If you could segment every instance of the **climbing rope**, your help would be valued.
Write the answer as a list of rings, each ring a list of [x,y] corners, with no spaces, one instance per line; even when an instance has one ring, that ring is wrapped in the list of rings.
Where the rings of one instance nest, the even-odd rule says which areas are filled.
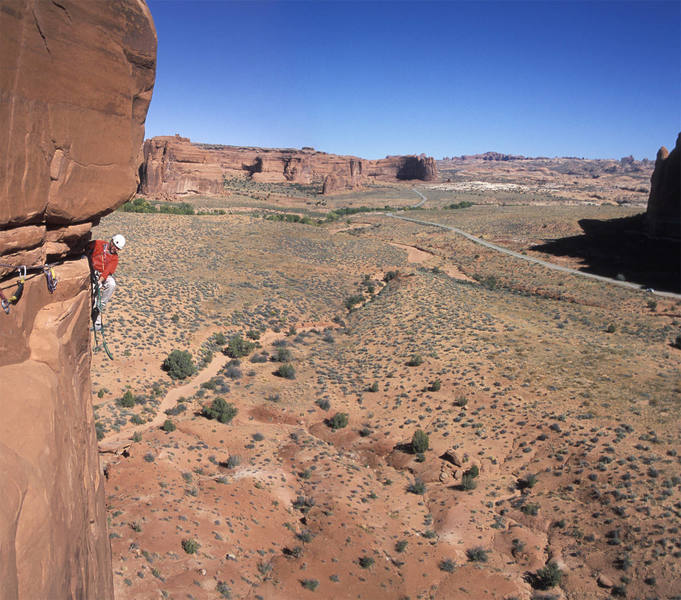
[[[6,314],[10,314],[10,307],[17,304],[21,298],[23,294],[28,270],[42,270],[46,278],[47,287],[51,295],[56,290],[57,280],[53,267],[58,263],[49,264],[27,265],[19,265],[0,262],[0,268],[7,268],[16,269],[19,274],[19,279],[16,290],[8,300],[0,289],[0,305]]]
[[[93,327],[95,347],[93,348],[93,352],[97,352],[100,348],[98,340],[96,321],[99,316],[100,328],[99,332],[101,339],[101,346],[110,360],[113,360],[113,356],[106,342],[104,331],[103,322],[101,318],[102,313],[101,292],[101,288],[99,282],[99,277],[97,273],[93,271],[91,278],[93,290],[93,294],[95,299],[91,315],[93,323]]]

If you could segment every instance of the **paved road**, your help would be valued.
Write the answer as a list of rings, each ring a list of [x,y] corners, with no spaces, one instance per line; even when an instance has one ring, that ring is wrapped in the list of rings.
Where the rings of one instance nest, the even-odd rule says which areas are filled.
[[[621,281],[614,279],[562,266],[522,254],[497,245],[472,235],[455,227],[433,222],[415,219],[387,211],[386,216],[418,224],[435,227],[451,231],[460,235],[473,242],[502,253],[533,263],[538,264],[550,269],[589,278],[627,288],[643,291],[640,285],[625,281]],[[658,296],[672,298],[681,299],[681,294],[661,291],[648,292]],[[424,195],[416,190],[412,190],[423,199],[413,207],[422,207],[427,199]]]

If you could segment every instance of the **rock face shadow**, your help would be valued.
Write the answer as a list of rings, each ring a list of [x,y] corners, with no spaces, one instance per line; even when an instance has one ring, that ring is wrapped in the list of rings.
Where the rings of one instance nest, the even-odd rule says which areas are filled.
[[[578,222],[584,234],[550,241],[544,244],[531,246],[532,250],[552,255],[581,259],[583,262],[582,271],[612,278],[623,278],[627,281],[658,290],[681,293],[681,245],[679,241],[650,238],[644,234],[645,214],[629,217],[607,220],[583,219]]]

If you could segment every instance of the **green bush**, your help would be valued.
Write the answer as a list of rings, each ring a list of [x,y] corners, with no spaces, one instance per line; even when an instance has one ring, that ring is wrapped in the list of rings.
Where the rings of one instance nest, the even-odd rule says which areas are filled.
[[[345,299],[344,305],[348,310],[352,310],[356,306],[360,304],[364,301],[364,297],[361,295],[353,295]]]
[[[204,407],[201,414],[208,419],[216,419],[221,423],[228,424],[236,415],[238,411],[231,403],[227,403],[223,398],[219,397],[214,399],[209,407]]]
[[[134,396],[130,390],[127,390],[123,396],[118,400],[118,405],[125,408],[130,408],[135,405],[135,401]]]
[[[315,579],[305,579],[301,581],[302,588],[303,587],[311,591],[315,591],[319,584],[319,581]]]
[[[419,429],[415,431],[412,437],[411,444],[412,451],[415,453],[422,453],[429,449],[429,438],[428,434],[423,431]]]
[[[367,569],[371,567],[374,563],[375,562],[373,558],[368,556],[363,556],[361,557],[360,557],[358,562],[361,567],[365,569]]]
[[[195,368],[191,353],[187,351],[173,350],[164,361],[162,366],[163,370],[167,371],[171,378],[176,379],[184,379],[195,373]]]
[[[189,539],[183,539],[181,543],[183,550],[188,554],[195,554],[198,550],[200,548],[200,544],[196,540],[188,538]]]
[[[546,590],[559,584],[562,579],[563,573],[558,567],[557,563],[553,562],[549,562],[546,566],[538,570],[530,579],[531,584],[535,589]]]
[[[426,490],[425,483],[419,478],[415,478],[413,482],[407,487],[407,491],[414,494],[421,495],[425,494]]]
[[[379,386],[378,382],[373,382],[369,388],[368,389],[369,392],[378,392],[379,390]]]
[[[133,201],[124,203],[120,210],[124,212],[145,213],[153,213],[157,212],[155,207],[149,203],[146,199],[141,197],[136,197]]]
[[[335,430],[346,427],[348,423],[348,413],[336,413],[330,418],[328,423],[331,428]]]
[[[475,478],[479,476],[479,467],[476,465],[474,465],[469,468],[466,473],[470,475],[471,477]]]
[[[232,358],[240,358],[249,355],[255,347],[254,343],[243,339],[238,333],[229,339],[228,345],[224,352],[228,356]]]
[[[472,562],[487,562],[488,558],[488,551],[483,548],[478,546],[467,550],[466,553],[468,560]]]
[[[176,430],[176,426],[172,420],[170,419],[166,419],[161,428],[163,431],[168,432],[172,432]]]
[[[423,362],[423,357],[419,354],[414,354],[409,360],[407,363],[407,366],[420,366]]]
[[[461,489],[465,491],[469,491],[473,490],[477,487],[477,483],[472,475],[468,472],[463,474],[461,484]]]
[[[434,391],[432,392],[439,391],[441,388],[441,382],[438,378],[432,382],[431,383],[429,387],[429,391]]]
[[[441,561],[438,565],[439,569],[445,572],[450,573],[454,572],[455,568],[455,563],[450,559],[446,559]]]
[[[275,371],[275,375],[283,378],[290,379],[295,379],[295,370],[293,366],[289,363],[284,363]]]

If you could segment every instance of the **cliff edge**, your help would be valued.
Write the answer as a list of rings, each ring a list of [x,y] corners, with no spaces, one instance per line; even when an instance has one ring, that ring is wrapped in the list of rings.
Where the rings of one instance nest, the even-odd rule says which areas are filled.
[[[110,547],[106,527],[103,483],[99,467],[90,392],[89,274],[87,263],[81,256],[94,222],[130,198],[136,189],[146,115],[155,79],[156,35],[150,12],[143,0],[120,0],[116,2],[0,0],[0,214],[0,289],[7,300],[19,289],[18,265],[29,266],[22,296],[0,313],[0,413],[0,480],[3,484],[0,507],[0,600],[51,598],[113,599]],[[51,291],[43,267],[52,264],[58,285]]]

